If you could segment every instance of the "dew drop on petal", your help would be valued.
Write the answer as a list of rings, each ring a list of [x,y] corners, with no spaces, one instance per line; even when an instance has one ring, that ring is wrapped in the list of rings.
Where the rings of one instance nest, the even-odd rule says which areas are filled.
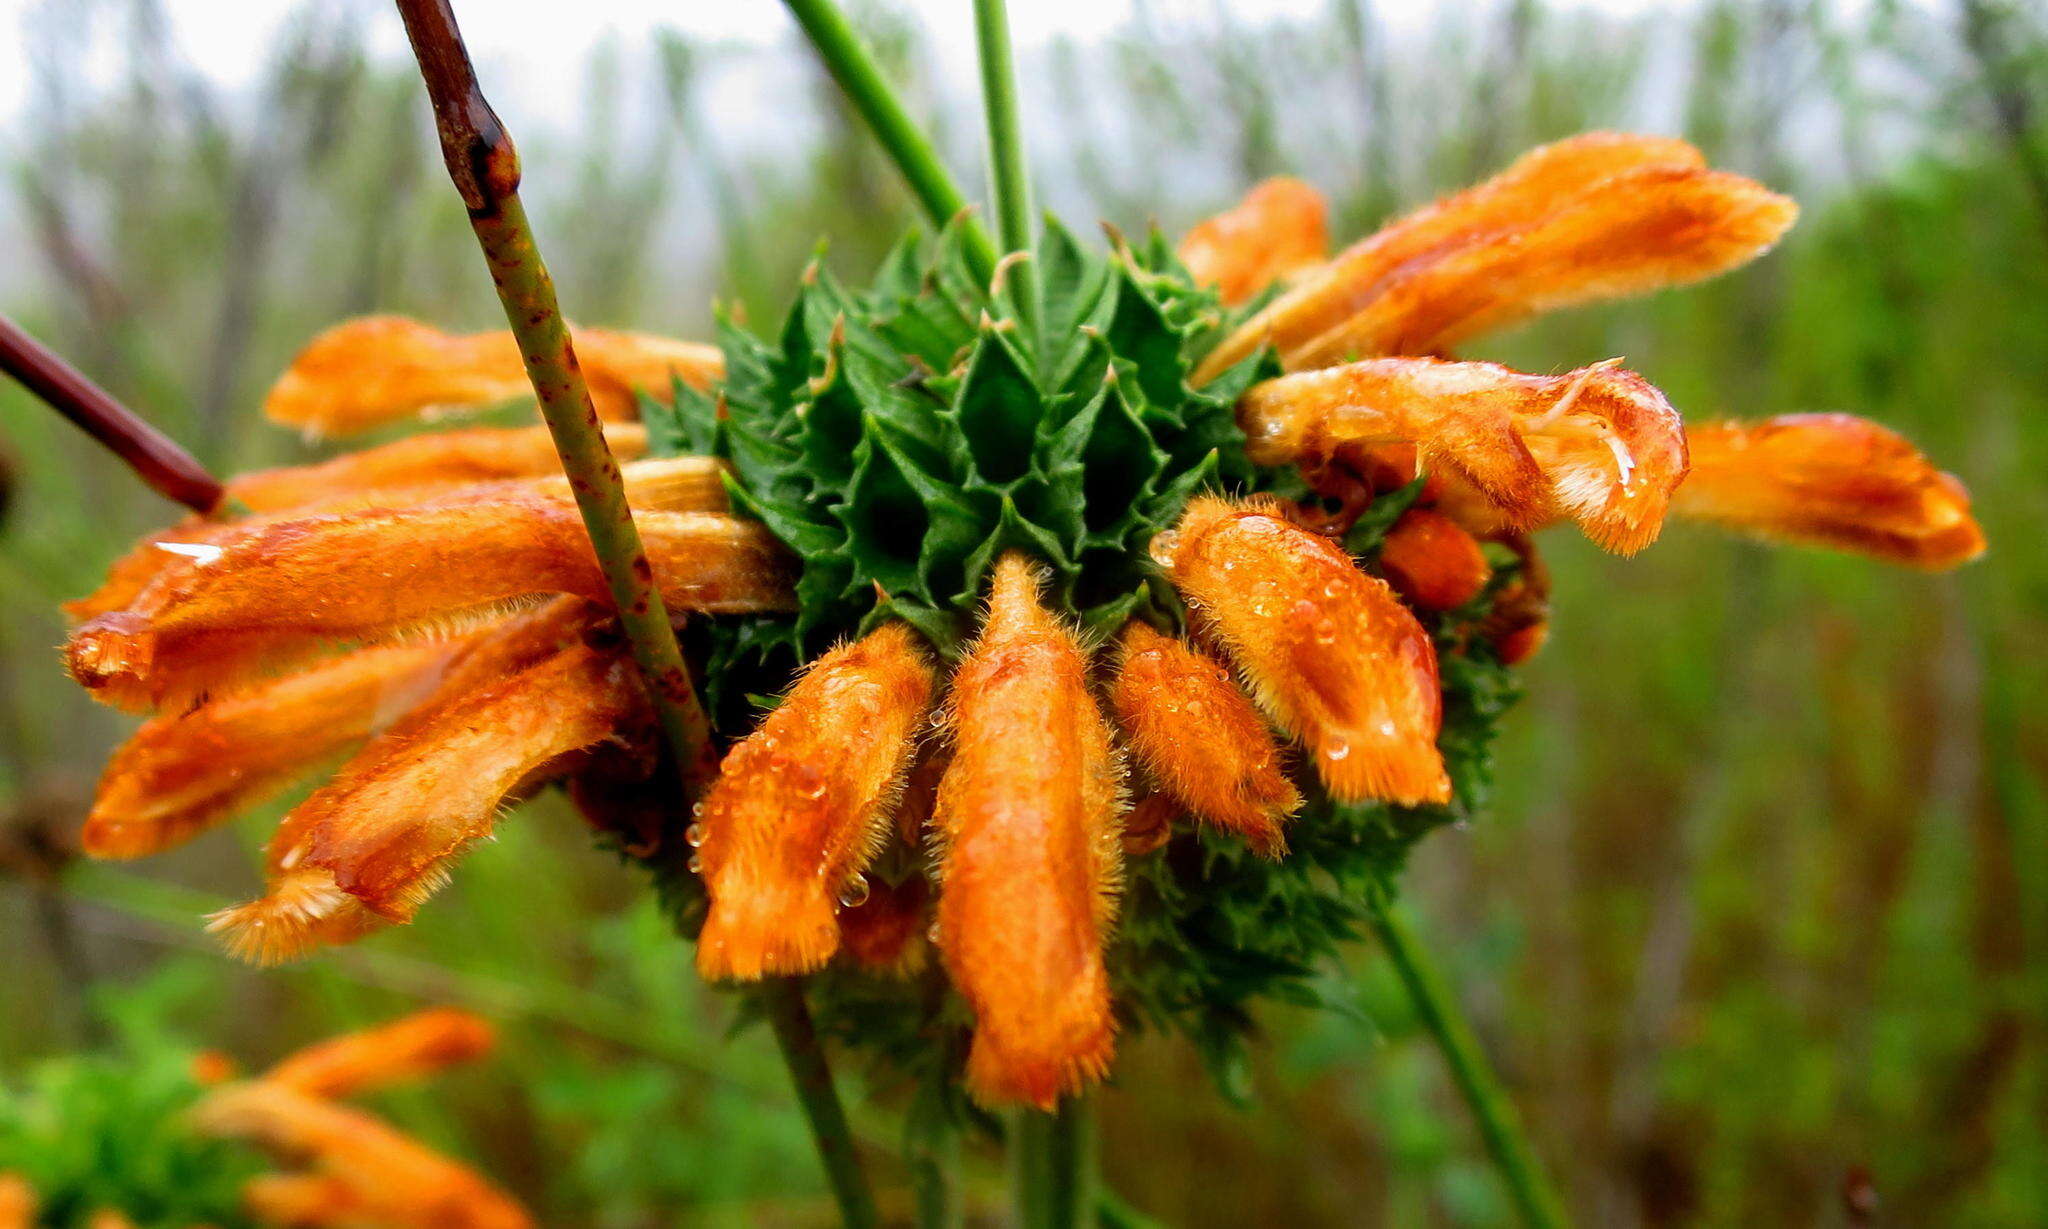
[[[1339,762],[1347,758],[1351,749],[1349,743],[1343,740],[1335,740],[1323,747],[1323,756],[1331,762]]]
[[[693,853],[689,858],[686,864],[688,870],[692,873],[701,873],[703,869],[703,861],[701,856]]]
[[[840,905],[845,908],[860,908],[870,897],[870,886],[865,876],[855,876],[842,887],[838,899]]]
[[[703,823],[692,823],[685,830],[684,837],[686,844],[693,849],[699,848],[704,844],[706,837],[706,831]]]

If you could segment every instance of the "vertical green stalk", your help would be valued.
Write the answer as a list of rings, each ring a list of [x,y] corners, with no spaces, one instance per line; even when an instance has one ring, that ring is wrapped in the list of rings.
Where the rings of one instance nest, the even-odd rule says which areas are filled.
[[[707,717],[699,704],[625,496],[622,480],[591,401],[553,286],[518,195],[520,167],[515,147],[482,94],[448,0],[396,0],[432,102],[446,167],[466,207],[632,650],[649,686],[672,757],[683,778],[684,798],[696,793],[715,770]],[[843,1111],[797,981],[773,980],[763,988],[763,1001],[847,1224],[862,1229],[875,1223],[874,1208]]]
[[[1063,1098],[1054,1114],[1025,1110],[1013,1117],[1008,1141],[1016,1220],[1021,1229],[1067,1229],[1087,1223],[1096,1212],[1092,1108],[1086,1097]]]
[[[911,118],[842,11],[830,0],[783,0],[804,31],[826,67],[899,170],[935,227],[947,225],[968,208],[968,203],[946,171],[933,145]],[[978,279],[992,277],[996,254],[985,232],[969,218],[963,222],[967,258]]]
[[[1496,1164],[1526,1225],[1552,1229],[1569,1224],[1563,1206],[1537,1161],[1517,1114],[1450,990],[1419,943],[1403,909],[1376,893],[1371,908],[1371,923],[1419,1015],[1440,1050],[1460,1092],[1474,1116],[1487,1149]]]
[[[1031,197],[1025,148],[1022,138],[1012,45],[1007,19],[1006,0],[975,0],[976,28],[990,159],[990,176],[1002,254],[1029,253],[1033,250]],[[1036,268],[1024,259],[1006,273],[1014,288],[1014,301],[1027,328],[1039,315]]]

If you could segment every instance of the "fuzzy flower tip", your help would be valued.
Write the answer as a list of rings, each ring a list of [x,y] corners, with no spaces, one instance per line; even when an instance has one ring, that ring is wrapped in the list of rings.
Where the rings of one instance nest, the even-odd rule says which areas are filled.
[[[1178,525],[1153,546],[1174,582],[1223,644],[1270,717],[1313,749],[1316,769],[1337,798],[1418,804],[1448,802],[1451,787],[1435,743],[1442,713],[1435,654],[1427,634],[1384,582],[1362,572],[1335,542],[1288,522],[1276,504],[1203,497],[1192,502]]]
[[[955,749],[939,790],[934,826],[940,846],[939,942],[947,969],[977,1021],[965,1075],[970,1093],[983,1103],[1023,1103],[1046,1109],[1107,1073],[1115,1035],[1103,949],[1121,875],[1119,769],[1108,729],[1087,686],[1085,657],[1072,631],[1038,602],[1039,577],[1030,563],[1012,553],[997,565],[989,613],[980,638],[955,675],[948,719]]]
[[[699,971],[710,979],[747,979],[812,971],[832,956],[841,943],[837,908],[868,891],[861,877],[888,837],[892,812],[932,697],[933,671],[907,625],[890,624],[818,658],[758,729],[729,752],[712,789],[701,805],[693,839],[701,842],[697,857],[712,902],[696,948]]]
[[[1289,280],[1322,261],[1328,249],[1327,206],[1321,194],[1303,180],[1277,176],[1255,186],[1238,205],[1191,228],[1179,246],[1178,254],[1197,284],[1214,286],[1225,305],[1250,299],[1273,283]]]

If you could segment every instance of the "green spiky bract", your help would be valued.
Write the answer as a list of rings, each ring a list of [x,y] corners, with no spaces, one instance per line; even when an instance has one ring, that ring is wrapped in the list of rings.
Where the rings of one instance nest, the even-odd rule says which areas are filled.
[[[1262,351],[1197,391],[1187,377],[1212,342],[1256,304],[1229,313],[1191,280],[1162,238],[1093,252],[1050,220],[1036,255],[1045,305],[1035,331],[1021,327],[998,277],[993,294],[969,275],[958,230],[900,243],[864,292],[847,289],[815,262],[773,341],[723,320],[724,384],[705,393],[677,387],[674,404],[643,406],[656,454],[714,454],[728,461],[734,507],[763,521],[802,561],[796,614],[700,620],[688,632],[704,669],[703,690],[722,738],[743,736],[807,658],[886,617],[909,621],[949,660],[972,638],[987,573],[1003,550],[1020,549],[1048,567],[1047,600],[1099,643],[1134,616],[1177,628],[1183,612],[1146,551],[1197,492],[1268,490],[1299,500],[1314,498],[1292,471],[1256,471],[1231,409],[1244,388],[1278,370]],[[1493,722],[1513,698],[1512,683],[1476,629],[1512,568],[1502,568],[1489,592],[1463,610],[1422,618],[1438,642],[1445,699],[1442,747],[1458,801],[1451,809],[1336,805],[1306,770],[1295,774],[1308,804],[1289,825],[1287,857],[1264,859],[1227,834],[1182,829],[1162,849],[1129,859],[1120,922],[1108,956],[1119,1013],[1127,1028],[1167,1028],[1191,1039],[1226,1092],[1243,1092],[1244,1050],[1257,1001],[1315,1002],[1317,970],[1362,933],[1374,894],[1385,893],[1416,838],[1474,808],[1484,792]],[[836,961],[809,983],[820,1030],[879,1059],[881,1071],[913,1088],[911,1137],[970,1116],[956,1083],[971,1018],[936,966],[908,979],[870,976]],[[1370,564],[1386,530],[1419,493],[1420,483],[1376,501],[1345,541]],[[702,892],[693,875],[658,875],[687,934],[701,924]],[[919,853],[897,845],[868,873],[893,884],[926,872]]]

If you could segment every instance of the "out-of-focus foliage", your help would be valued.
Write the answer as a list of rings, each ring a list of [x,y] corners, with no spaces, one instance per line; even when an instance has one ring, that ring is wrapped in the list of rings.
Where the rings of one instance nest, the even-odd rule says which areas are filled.
[[[1553,642],[1520,676],[1529,698],[1503,723],[1493,812],[1421,846],[1408,886],[1552,1166],[1588,1223],[1853,1224],[1872,1190],[1890,1224],[2034,1224],[2048,1207],[2048,861],[2048,555],[2037,548],[2048,501],[2048,31],[2038,7],[2007,0],[1848,3],[1700,0],[1625,18],[1528,0],[1431,9],[1333,0],[1325,13],[1274,23],[1247,6],[1141,4],[1112,40],[1024,49],[1027,122],[1041,197],[1064,217],[1179,230],[1271,170],[1302,174],[1332,195],[1339,238],[1496,168],[1526,145],[1594,125],[1684,131],[1713,158],[1800,197],[1807,215],[1776,256],[1713,285],[1551,320],[1470,355],[1557,370],[1623,353],[1692,419],[1845,409],[1897,426],[1969,483],[1993,547],[1983,563],[1934,581],[1824,554],[1768,552],[1685,527],[1626,563],[1557,534]],[[0,546],[1,933],[10,944],[0,1084],[92,1039],[95,985],[131,983],[166,962],[204,981],[205,994],[159,1009],[181,1037],[267,1054],[431,998],[479,1006],[508,1025],[501,1062],[387,1106],[402,1125],[475,1158],[553,1223],[821,1224],[830,1208],[766,1038],[727,1039],[729,1003],[702,990],[640,885],[544,799],[477,856],[434,917],[309,967],[257,975],[206,954],[193,918],[248,885],[265,818],[137,870],[69,865],[63,852],[97,763],[125,725],[57,680],[55,602],[85,591],[119,546],[166,515],[123,474],[10,389],[0,389],[0,435],[17,479]],[[256,422],[254,400],[297,345],[339,316],[378,307],[467,328],[494,323],[459,207],[441,179],[410,67],[363,50],[382,4],[309,3],[247,93],[229,96],[190,72],[151,0],[40,4],[4,72],[31,66],[28,113],[0,131],[12,228],[0,305],[223,469],[318,454]],[[911,216],[903,193],[795,40],[767,48],[695,40],[680,9],[674,38],[602,44],[585,65],[581,114],[544,115],[493,89],[526,153],[529,198],[572,317],[709,337],[713,296],[770,321],[822,236],[842,274],[864,275]],[[1185,1045],[1138,1044],[1103,1103],[1104,1172],[1127,1203],[1170,1224],[1509,1224],[1509,1209],[1397,990],[1364,947],[1316,995],[1352,1009],[1271,1013],[1245,1076],[1251,1108],[1227,1109]],[[912,15],[862,6],[857,15],[970,184],[981,156],[969,65],[941,65]],[[869,1085],[886,1109],[855,1115],[891,1199],[903,1199],[893,1087]],[[111,80],[74,71],[90,30],[116,49]],[[969,1149],[969,1196],[984,1203],[1002,1182],[990,1156]]]

